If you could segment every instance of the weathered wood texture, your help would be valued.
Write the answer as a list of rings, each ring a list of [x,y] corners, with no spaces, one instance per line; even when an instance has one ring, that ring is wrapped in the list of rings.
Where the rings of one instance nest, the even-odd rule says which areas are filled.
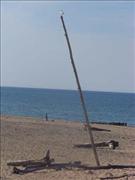
[[[107,145],[110,149],[114,149],[119,146],[119,143],[116,141],[112,140],[107,142],[95,143],[96,148],[97,147],[107,147]],[[81,148],[92,148],[92,145],[88,143],[89,144],[78,144],[74,145],[74,147]]]
[[[110,164],[106,166],[90,166],[84,165],[73,163],[53,163],[55,164],[51,164],[47,166],[43,166],[31,167],[26,167],[25,169],[21,169],[14,167],[13,169],[13,173],[18,174],[23,174],[28,173],[39,170],[46,169],[52,169],[56,170],[69,169],[69,168],[71,169],[76,168],[84,170],[94,170],[109,169],[118,169],[131,168],[135,168],[135,165],[112,165]],[[107,180],[107,177],[106,178]]]
[[[124,174],[119,176],[105,177],[101,177],[100,180],[104,180],[111,179],[109,180],[114,179],[121,179],[122,177],[122,180],[125,176],[127,179],[128,180],[128,177],[132,177],[135,176],[135,174]]]
[[[10,166],[21,166],[25,167],[30,166],[45,166],[51,164],[51,162],[54,162],[54,159],[50,159],[50,151],[48,150],[45,157],[43,159],[37,160],[28,160],[22,161],[8,162],[7,165]]]

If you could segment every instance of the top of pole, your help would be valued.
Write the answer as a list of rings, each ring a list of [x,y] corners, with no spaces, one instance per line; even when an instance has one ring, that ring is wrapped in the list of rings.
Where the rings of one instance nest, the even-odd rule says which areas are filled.
[[[64,11],[62,10],[60,10],[60,16],[63,17],[64,13]]]

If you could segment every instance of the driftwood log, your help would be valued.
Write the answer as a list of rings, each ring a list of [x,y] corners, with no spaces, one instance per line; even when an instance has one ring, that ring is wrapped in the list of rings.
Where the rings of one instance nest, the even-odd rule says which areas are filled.
[[[111,165],[111,164],[100,166],[89,166],[81,164],[73,163],[53,163],[47,166],[43,166],[31,167],[27,167],[23,169],[18,168],[14,167],[13,169],[13,173],[18,174],[23,174],[28,173],[39,170],[46,169],[52,169],[56,170],[69,169],[69,168],[71,169],[76,168],[84,170],[94,170],[109,169],[120,169],[131,168],[135,168],[135,165]]]
[[[79,169],[86,170],[92,170],[109,169],[116,169],[131,168],[135,168],[135,165],[112,165],[110,164],[101,166],[88,166],[80,163],[82,162],[78,161],[71,163],[51,163],[55,160],[50,158],[50,151],[48,150],[45,157],[43,159],[39,160],[32,160],[24,161],[8,162],[7,165],[9,166],[13,166],[13,173],[18,174],[23,174],[44,169],[52,169],[56,170],[77,168]],[[19,166],[19,168],[15,167],[18,166]]]
[[[85,170],[93,170],[108,169],[122,169],[131,168],[135,168],[135,165],[114,165],[110,164],[106,165],[94,166],[89,166],[84,164],[83,166],[83,164],[71,163],[62,163],[64,164],[58,163],[52,163],[51,165],[46,168],[49,169],[55,169],[55,167],[61,167],[63,169],[69,167],[73,168],[77,168]]]
[[[107,142],[95,143],[96,148],[97,147],[109,147],[110,149],[114,149],[119,146],[119,142],[117,141],[112,140]],[[92,145],[88,143],[86,144],[75,144],[74,147],[79,148],[92,148]]]
[[[92,130],[95,131],[105,131],[110,132],[111,130],[101,128],[93,127],[92,125]],[[88,125],[85,123],[83,123],[83,127],[85,131],[88,130]]]
[[[128,180],[128,177],[132,177],[135,176],[135,174],[124,174],[119,176],[105,177],[101,177],[100,180],[104,180],[111,179],[109,180],[116,179],[120,179],[126,177],[127,179]]]
[[[30,160],[22,161],[8,162],[7,165],[10,166],[21,166],[25,167],[34,166],[46,166],[52,164],[50,163],[54,161],[54,159],[50,159],[50,151],[48,150],[45,157],[43,159],[37,160]]]

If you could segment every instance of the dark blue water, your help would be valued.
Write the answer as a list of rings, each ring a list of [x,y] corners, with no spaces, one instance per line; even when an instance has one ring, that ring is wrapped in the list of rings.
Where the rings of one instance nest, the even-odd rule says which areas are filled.
[[[80,103],[79,95],[77,91],[67,90],[59,90],[45,89],[25,88],[21,88],[1,87],[1,114],[6,115],[29,116],[42,118],[45,117],[46,112],[48,113],[48,117],[52,119],[57,119],[74,120],[78,120],[82,121],[84,119]],[[127,123],[131,125],[135,124],[135,93],[115,93],[99,92],[95,92],[85,91],[84,95],[86,102],[90,121],[91,120],[96,121],[113,122],[111,121],[119,122],[123,122]]]

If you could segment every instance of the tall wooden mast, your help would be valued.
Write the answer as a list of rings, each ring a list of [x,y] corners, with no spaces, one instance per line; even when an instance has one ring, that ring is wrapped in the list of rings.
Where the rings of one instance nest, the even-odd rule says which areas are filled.
[[[74,62],[73,55],[69,39],[68,35],[64,21],[63,15],[64,13],[62,12],[61,16],[60,16],[63,27],[65,34],[66,39],[69,51],[71,62],[73,69],[76,81],[77,84],[80,97],[80,99],[84,115],[87,126],[90,139],[92,146],[93,151],[95,158],[97,166],[100,166],[100,164],[97,153],[96,148],[94,142],[94,140],[92,132],[92,128],[89,122],[88,115],[85,102],[84,99],[81,87],[79,80],[78,73],[77,75],[77,70]]]

